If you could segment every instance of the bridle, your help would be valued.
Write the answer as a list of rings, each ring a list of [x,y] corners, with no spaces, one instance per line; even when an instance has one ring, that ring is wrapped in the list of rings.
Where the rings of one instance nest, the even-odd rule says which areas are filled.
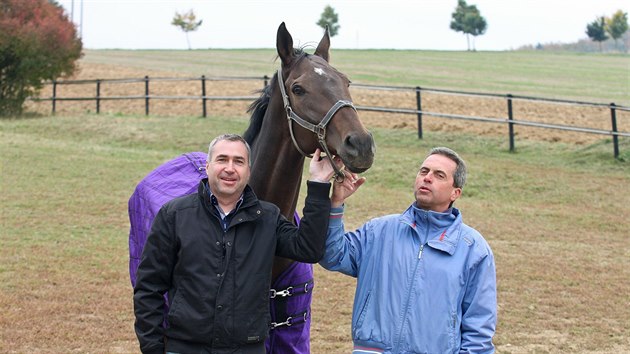
[[[319,124],[315,125],[298,116],[291,108],[288,97],[285,90],[283,77],[282,74],[282,68],[278,68],[278,81],[287,116],[291,138],[295,147],[303,156],[312,158],[312,154],[306,154],[299,146],[294,136],[292,120],[304,128],[316,134],[320,146],[325,153],[326,153],[335,172],[334,179],[340,183],[344,181],[344,174],[336,165],[332,160],[332,157],[325,141],[326,135],[326,127],[338,110],[346,106],[351,108],[356,111],[356,109],[351,101],[343,100],[338,100],[329,110]]]

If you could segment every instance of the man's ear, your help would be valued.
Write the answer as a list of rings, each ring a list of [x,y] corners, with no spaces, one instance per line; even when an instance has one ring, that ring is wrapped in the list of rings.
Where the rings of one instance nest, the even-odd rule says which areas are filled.
[[[450,198],[451,202],[453,202],[458,199],[461,195],[462,191],[462,188],[454,188],[454,189],[451,194]]]

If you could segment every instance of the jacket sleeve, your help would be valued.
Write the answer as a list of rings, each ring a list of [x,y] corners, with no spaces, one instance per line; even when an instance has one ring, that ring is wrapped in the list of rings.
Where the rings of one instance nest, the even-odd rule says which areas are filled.
[[[326,239],[326,235],[330,210],[330,201],[329,194],[331,184],[307,181],[307,194],[303,211],[303,216],[297,228],[283,217],[279,217],[277,225],[277,240],[276,255],[287,258],[306,263],[317,263],[323,255]]]
[[[164,330],[163,326],[165,305],[164,294],[168,291],[176,252],[174,231],[167,219],[165,208],[162,208],[155,218],[144,248],[137,273],[137,279],[134,291],[135,330],[140,344],[140,348],[143,353],[164,353]]]
[[[343,219],[343,215],[344,207],[331,209],[331,211],[324,257],[320,260],[319,264],[327,270],[337,271],[350,276],[357,277],[363,253],[364,246],[370,225],[370,223],[365,224],[359,229],[354,232],[345,233]]]
[[[470,271],[467,287],[462,306],[462,323],[461,327],[462,331],[460,353],[494,353],[495,349],[492,340],[495,332],[497,319],[497,306],[496,273],[494,257],[490,248],[486,245],[486,254]]]

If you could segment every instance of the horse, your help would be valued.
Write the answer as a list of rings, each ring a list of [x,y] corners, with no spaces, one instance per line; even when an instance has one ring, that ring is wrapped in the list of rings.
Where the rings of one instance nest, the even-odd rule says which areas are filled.
[[[330,36],[327,29],[313,56],[294,48],[291,36],[282,22],[277,33],[277,51],[282,63],[280,68],[261,95],[250,107],[252,114],[249,127],[243,136],[251,146],[253,163],[250,184],[259,198],[275,203],[287,218],[291,218],[296,208],[305,157],[319,147],[329,155],[339,156],[347,170],[357,173],[365,172],[373,162],[375,148],[372,136],[363,126],[353,105],[349,89],[350,79],[329,65]],[[277,260],[274,265],[273,276],[274,280],[287,266],[290,260]]]
[[[277,30],[276,47],[281,65],[261,94],[249,107],[250,123],[243,136],[250,145],[252,162],[250,184],[259,199],[275,203],[287,219],[294,219],[300,188],[305,158],[310,157],[318,147],[329,157],[339,156],[346,170],[359,174],[370,168],[374,160],[375,148],[373,137],[360,121],[349,91],[350,79],[329,64],[330,54],[330,36],[327,28],[313,55],[293,46],[293,40],[283,21]],[[312,265],[275,257],[272,272],[272,288],[270,292],[270,309],[272,321],[266,346],[269,353],[310,353],[309,331],[311,294],[314,286]],[[148,232],[146,219],[154,216],[158,210],[147,212],[147,208],[154,209],[178,194],[194,192],[196,184],[204,177],[205,153],[188,153],[164,164],[147,176],[137,187],[129,202],[130,221],[132,225],[130,234],[130,274],[133,284],[142,246]],[[155,196],[160,188],[166,188],[172,182],[176,182],[177,191],[163,197]],[[333,164],[338,179],[343,177],[343,172]],[[179,173],[169,183],[169,172]]]

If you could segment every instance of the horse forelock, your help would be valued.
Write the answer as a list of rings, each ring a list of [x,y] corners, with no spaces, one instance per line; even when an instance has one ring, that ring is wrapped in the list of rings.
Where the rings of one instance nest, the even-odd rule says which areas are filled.
[[[259,98],[254,101],[248,108],[247,112],[251,113],[250,124],[244,133],[243,138],[251,145],[253,144],[260,132],[265,114],[278,80],[278,76],[276,72],[266,87],[261,90],[257,91],[261,94]],[[295,58],[291,67],[293,67],[309,55],[301,48],[294,48],[294,52]]]

